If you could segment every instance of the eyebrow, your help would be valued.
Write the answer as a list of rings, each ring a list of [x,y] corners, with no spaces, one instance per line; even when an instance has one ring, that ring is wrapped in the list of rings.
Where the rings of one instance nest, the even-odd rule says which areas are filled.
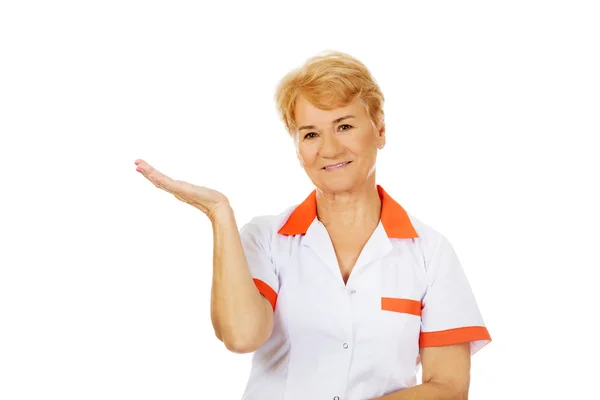
[[[346,119],[353,118],[355,118],[355,116],[351,115],[347,115],[336,119],[333,121],[332,120],[332,125],[334,125]],[[299,128],[298,131],[305,129],[315,129],[317,128],[313,125],[304,125]]]

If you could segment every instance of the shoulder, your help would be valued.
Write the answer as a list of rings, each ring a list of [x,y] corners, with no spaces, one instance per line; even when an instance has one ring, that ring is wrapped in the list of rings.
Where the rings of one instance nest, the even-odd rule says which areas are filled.
[[[246,235],[259,236],[266,239],[271,239],[275,237],[278,232],[288,219],[291,214],[296,208],[299,205],[295,204],[286,208],[278,213],[259,215],[253,217],[241,227],[240,232],[241,234]]]
[[[415,245],[425,261],[425,265],[426,267],[433,256],[442,246],[449,245],[447,238],[439,231],[429,224],[407,212],[409,218],[413,227],[417,233],[418,237],[413,240],[414,245]]]

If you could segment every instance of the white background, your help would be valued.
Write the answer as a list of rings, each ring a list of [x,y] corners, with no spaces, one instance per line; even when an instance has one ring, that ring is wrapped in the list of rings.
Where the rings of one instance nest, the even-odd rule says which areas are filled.
[[[460,257],[494,341],[473,357],[471,399],[590,398],[597,390],[599,236],[600,32],[597,2],[566,1],[438,2],[279,2],[113,1],[12,1],[0,3],[0,235],[0,399],[240,399],[247,380],[251,355],[230,354],[214,336],[209,311],[212,259],[212,231],[208,219],[198,210],[155,187],[135,170],[134,160],[140,157],[171,177],[221,190],[231,199],[240,226],[256,215],[276,213],[304,199],[313,187],[295,158],[293,146],[276,114],[273,98],[276,81],[309,57],[329,48],[354,54],[368,66],[384,91],[388,141],[378,160],[378,182],[410,212],[448,237]]]

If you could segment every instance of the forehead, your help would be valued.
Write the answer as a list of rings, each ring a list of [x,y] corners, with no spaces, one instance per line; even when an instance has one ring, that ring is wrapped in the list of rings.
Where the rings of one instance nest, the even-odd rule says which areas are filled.
[[[325,110],[317,108],[302,96],[299,96],[296,102],[294,113],[297,126],[308,125],[329,125],[336,119],[348,115],[352,115],[358,118],[367,118],[367,115],[365,105],[357,98],[347,105],[329,110]]]

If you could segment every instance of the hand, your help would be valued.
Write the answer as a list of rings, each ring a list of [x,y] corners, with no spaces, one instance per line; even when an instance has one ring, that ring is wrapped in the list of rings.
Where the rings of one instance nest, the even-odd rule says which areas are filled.
[[[208,217],[212,219],[216,211],[220,208],[229,205],[228,199],[221,193],[215,190],[205,187],[197,186],[187,182],[179,180],[174,180],[155,169],[143,160],[139,159],[134,162],[137,166],[136,170],[146,177],[151,182],[157,187],[166,191],[172,194],[178,199],[191,205],[205,213]]]

